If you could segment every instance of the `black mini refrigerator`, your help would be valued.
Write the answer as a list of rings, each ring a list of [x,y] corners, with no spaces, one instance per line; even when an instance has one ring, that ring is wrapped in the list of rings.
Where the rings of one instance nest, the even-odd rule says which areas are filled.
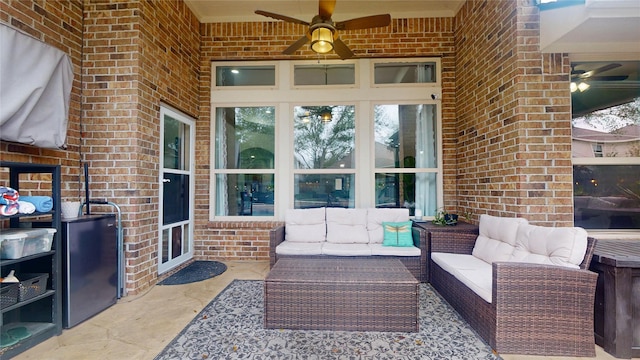
[[[117,247],[117,228],[116,219],[114,214],[106,215],[87,215],[72,219],[62,220],[62,243],[63,301],[63,326],[68,329],[97,314],[116,303],[117,299],[118,276]]]

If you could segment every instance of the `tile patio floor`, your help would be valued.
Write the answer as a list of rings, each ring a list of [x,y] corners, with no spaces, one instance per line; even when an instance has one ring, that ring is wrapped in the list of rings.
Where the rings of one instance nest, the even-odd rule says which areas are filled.
[[[155,286],[144,294],[125,297],[112,307],[71,329],[64,330],[62,335],[50,339],[19,355],[13,359],[20,360],[34,359],[41,360],[69,360],[82,359],[119,360],[123,359],[136,360],[151,360],[179,333],[194,316],[234,279],[261,280],[268,274],[269,264],[265,261],[248,261],[246,262],[225,262],[228,268],[226,272],[215,278],[192,284],[167,286]],[[541,357],[501,354],[504,360],[527,360],[546,359],[551,360],[588,359],[611,360],[616,359],[596,346],[596,358],[546,357]]]

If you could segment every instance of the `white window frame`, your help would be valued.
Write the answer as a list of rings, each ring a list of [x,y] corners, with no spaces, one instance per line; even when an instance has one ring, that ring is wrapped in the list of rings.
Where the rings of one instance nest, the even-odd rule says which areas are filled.
[[[215,139],[216,109],[220,107],[253,106],[274,106],[276,110],[275,138],[276,144],[274,178],[274,216],[215,216],[216,184],[216,175],[220,173],[248,173],[247,169],[220,170],[215,168],[215,141],[211,141],[210,162],[210,178],[209,221],[263,221],[283,220],[285,211],[293,207],[293,174],[314,173],[351,173],[355,170],[355,208],[375,207],[375,173],[379,170],[402,173],[437,172],[437,200],[438,208],[443,206],[443,185],[441,79],[442,70],[440,58],[405,58],[401,59],[369,59],[347,60],[355,63],[355,73],[356,85],[309,85],[293,86],[294,65],[317,63],[317,60],[301,61],[227,62],[212,62],[212,74],[216,73],[215,66],[276,65],[276,86],[215,86],[215,77],[212,75],[211,92],[211,110],[210,123],[211,139]],[[374,129],[372,115],[374,106],[378,104],[435,104],[437,108],[437,169],[376,169],[374,159],[369,155],[373,153]],[[293,107],[300,106],[327,105],[354,105],[356,114],[355,125],[356,169],[318,169],[310,170],[293,168]],[[406,84],[373,84],[373,69],[376,63],[388,62],[436,62],[436,82],[432,83]],[[330,65],[338,61],[322,62]],[[237,99],[247,99],[246,103]]]
[[[360,78],[358,70],[358,64],[356,60],[328,60],[322,61],[321,65],[352,64],[355,66],[355,72],[354,76],[355,80],[354,84],[345,84],[323,85],[295,85],[294,79],[295,67],[299,65],[318,65],[318,61],[310,61],[306,60],[304,61],[290,61],[290,67],[289,65],[290,73],[290,87],[293,89],[328,88],[334,89],[337,88],[347,89],[358,88],[360,83]]]

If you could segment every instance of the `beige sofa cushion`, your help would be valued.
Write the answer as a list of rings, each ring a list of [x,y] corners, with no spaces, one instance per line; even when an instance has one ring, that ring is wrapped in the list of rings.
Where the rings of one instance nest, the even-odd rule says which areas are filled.
[[[276,254],[283,255],[322,255],[322,250],[323,244],[326,244],[326,242],[302,242],[284,241],[278,245],[275,250]]]
[[[285,241],[311,243],[324,242],[326,238],[325,207],[320,208],[306,209],[288,209],[285,214]]]
[[[372,244],[382,244],[383,240],[383,233],[382,222],[404,222],[409,221],[409,209],[405,208],[369,208],[367,211],[367,222],[366,226],[368,231],[369,241]]]
[[[547,227],[524,224],[519,227],[514,251],[509,261],[525,262],[532,263],[564,266],[577,269],[583,260],[587,249],[587,233],[584,229],[577,227]]]
[[[443,253],[433,252],[431,256],[432,261],[456,278],[488,303],[492,303],[492,265],[472,255],[464,254]]]
[[[384,246],[381,244],[369,244],[371,251],[371,255],[394,256],[421,256],[421,252],[420,248],[413,246],[400,247],[396,246]]]
[[[326,208],[327,234],[327,242],[332,243],[348,244],[359,243],[369,243],[368,233],[366,227],[367,209],[362,209]]]
[[[480,218],[479,231],[479,235],[475,243],[473,250],[472,255],[490,264],[497,261],[506,261],[510,259],[516,244],[516,238],[519,225],[529,223],[525,218],[517,218],[497,217],[485,214],[482,214]]]
[[[335,243],[327,242],[323,244],[322,251],[322,255],[335,256],[371,256],[372,254],[369,244],[361,243]]]

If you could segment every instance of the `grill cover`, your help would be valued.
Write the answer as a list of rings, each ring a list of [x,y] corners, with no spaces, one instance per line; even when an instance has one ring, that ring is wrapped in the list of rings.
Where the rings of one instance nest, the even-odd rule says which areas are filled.
[[[0,24],[0,139],[32,145],[45,148],[60,148],[65,146],[68,118],[70,97],[73,78],[73,68],[68,55],[62,51],[3,24]]]

